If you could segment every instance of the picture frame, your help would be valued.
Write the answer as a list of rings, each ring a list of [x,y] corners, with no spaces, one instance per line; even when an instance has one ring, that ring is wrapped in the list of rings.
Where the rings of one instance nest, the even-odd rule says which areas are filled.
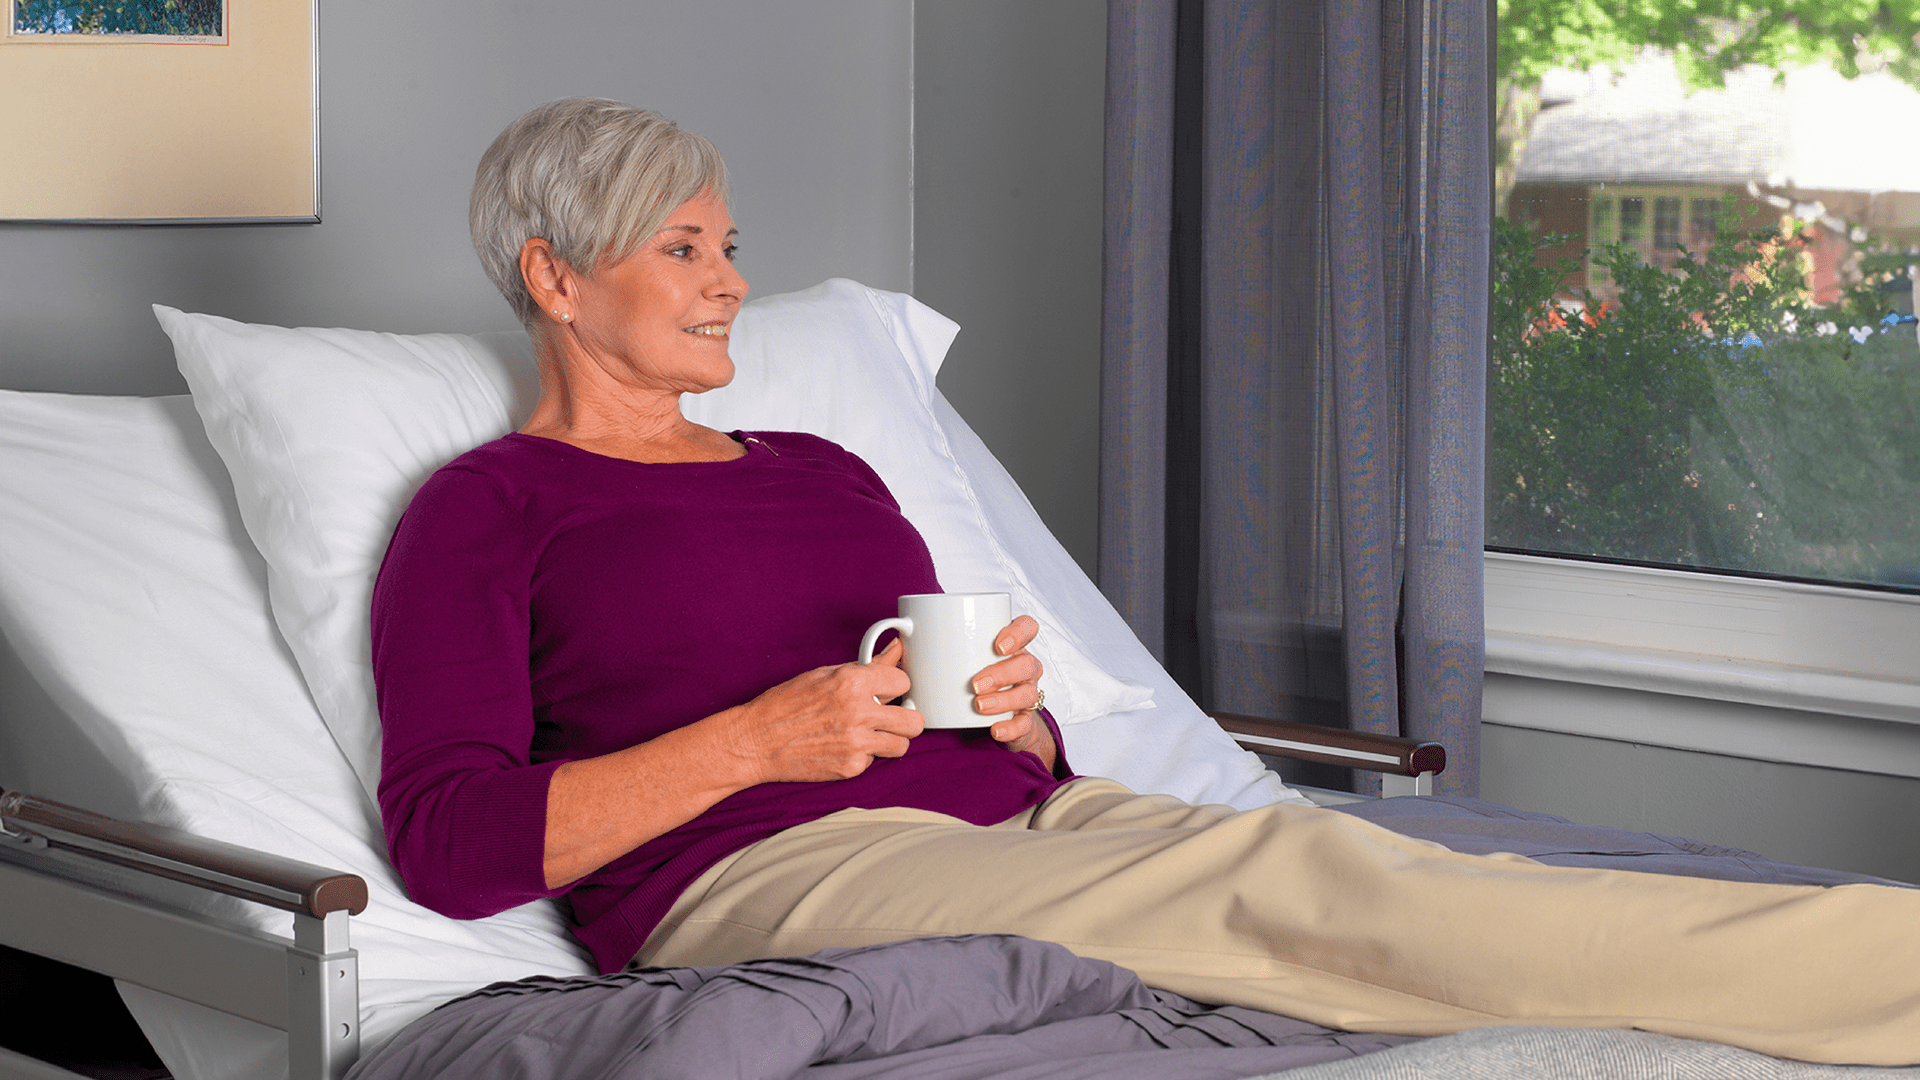
[[[0,38],[0,98],[11,105],[0,113],[0,221],[90,224],[188,224],[254,222],[312,222],[319,221],[317,0],[0,0],[8,19]]]

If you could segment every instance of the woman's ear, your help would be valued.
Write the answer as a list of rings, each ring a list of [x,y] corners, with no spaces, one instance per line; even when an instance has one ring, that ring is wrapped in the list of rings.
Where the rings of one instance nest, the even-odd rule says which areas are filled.
[[[519,267],[530,297],[551,321],[564,324],[571,322],[575,316],[574,306],[578,298],[575,279],[571,267],[554,253],[548,240],[536,237],[526,240],[520,252]]]

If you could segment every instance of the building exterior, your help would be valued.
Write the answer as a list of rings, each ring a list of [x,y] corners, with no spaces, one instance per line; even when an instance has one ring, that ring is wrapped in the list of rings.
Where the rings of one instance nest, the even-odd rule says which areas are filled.
[[[1881,72],[1849,80],[1825,67],[1784,73],[1758,67],[1731,74],[1724,89],[1687,91],[1668,59],[1650,56],[1622,72],[1554,73],[1542,81],[1542,106],[1522,150],[1505,213],[1542,231],[1571,238],[1547,258],[1588,253],[1572,283],[1605,299],[1612,290],[1590,253],[1608,243],[1626,243],[1650,263],[1673,266],[1679,245],[1698,251],[1709,243],[1723,201],[1732,208],[1741,227],[1754,229],[1788,217],[1807,222],[1808,280],[1816,304],[1834,301],[1846,282],[1850,257],[1861,244],[1920,247],[1920,143],[1908,135],[1909,119],[1920,116],[1920,92]]]

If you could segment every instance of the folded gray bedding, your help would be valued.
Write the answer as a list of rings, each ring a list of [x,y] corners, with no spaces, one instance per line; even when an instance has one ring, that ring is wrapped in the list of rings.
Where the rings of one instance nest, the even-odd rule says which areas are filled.
[[[1612,1077],[1617,1076],[1920,1076],[1916,1070],[1836,1070],[1639,1033],[1504,1028],[1434,1039],[1346,1033],[1253,1009],[1211,1006],[1145,987],[1124,968],[1075,956],[1056,945],[1001,934],[918,940],[716,968],[659,969],[588,978],[532,978],[492,986],[441,1007],[355,1066],[349,1080],[681,1078],[759,1080],[1022,1080],[1235,1080],[1296,1070],[1301,1080],[1458,1076]],[[1755,854],[1672,838],[1585,826],[1471,799],[1406,797],[1340,808],[1398,831],[1471,853],[1514,852],[1551,863],[1742,880],[1826,885],[1872,878],[1772,862]],[[1787,1071],[1754,1073],[1755,1060]]]
[[[436,1009],[350,1073],[353,1080],[418,1080],[426,1077],[675,1080],[853,1080],[1063,1078],[1235,1080],[1258,1073],[1346,1058],[1411,1041],[1409,1037],[1347,1034],[1259,1011],[1232,1007],[1212,1008],[1145,987],[1130,972],[1105,962],[1079,958],[1057,945],[1002,934],[924,939],[718,968],[657,969],[587,978],[533,979],[497,985]]]

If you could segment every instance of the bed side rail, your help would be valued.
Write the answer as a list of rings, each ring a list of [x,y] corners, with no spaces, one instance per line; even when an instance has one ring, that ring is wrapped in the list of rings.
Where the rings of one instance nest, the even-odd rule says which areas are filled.
[[[367,884],[357,876],[156,825],[123,821],[19,792],[0,792],[0,831],[37,837],[52,848],[85,852],[101,860],[321,920],[335,910],[357,915],[367,907]]]
[[[1246,750],[1382,773],[1382,795],[1431,795],[1433,777],[1446,769],[1446,751],[1441,743],[1227,713],[1212,713],[1212,718]]]
[[[0,943],[167,993],[289,1032],[289,1080],[339,1080],[359,1054],[357,953],[350,947],[348,917],[367,906],[367,885],[359,877],[158,826],[125,822],[17,792],[0,791]],[[293,914],[292,939],[236,925],[194,910],[190,897],[208,891],[261,903]]]

